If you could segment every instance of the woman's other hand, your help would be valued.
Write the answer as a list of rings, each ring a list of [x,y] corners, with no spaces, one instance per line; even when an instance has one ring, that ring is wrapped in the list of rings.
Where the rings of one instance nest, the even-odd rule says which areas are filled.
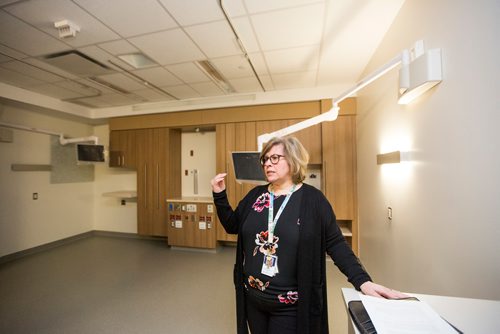
[[[374,283],[370,281],[367,281],[360,286],[361,291],[366,295],[370,296],[386,298],[387,299],[393,299],[406,298],[410,296],[395,290],[390,289],[384,286]]]
[[[212,190],[214,193],[218,193],[224,191],[226,188],[225,181],[224,179],[227,174],[228,173],[219,173],[221,174],[217,174],[211,181]]]

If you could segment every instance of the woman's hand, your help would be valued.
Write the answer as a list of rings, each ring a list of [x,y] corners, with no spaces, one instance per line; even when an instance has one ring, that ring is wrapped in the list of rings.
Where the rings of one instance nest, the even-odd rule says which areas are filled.
[[[224,179],[227,174],[228,173],[219,173],[221,174],[217,174],[211,181],[212,190],[214,193],[218,193],[223,191],[227,188],[226,187]]]
[[[366,295],[370,296],[386,298],[387,299],[394,299],[405,298],[409,297],[409,296],[398,291],[390,289],[384,286],[374,283],[370,281],[367,281],[360,286],[361,291]]]

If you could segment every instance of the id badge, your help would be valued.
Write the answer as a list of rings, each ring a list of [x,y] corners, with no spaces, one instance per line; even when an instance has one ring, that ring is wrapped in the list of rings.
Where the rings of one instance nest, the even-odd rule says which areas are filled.
[[[264,255],[264,258],[261,273],[268,276],[273,277],[279,272],[277,263],[278,261],[278,257],[274,255]]]

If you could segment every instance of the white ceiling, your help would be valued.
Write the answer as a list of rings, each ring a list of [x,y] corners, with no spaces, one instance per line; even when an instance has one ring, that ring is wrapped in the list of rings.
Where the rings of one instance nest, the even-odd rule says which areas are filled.
[[[80,105],[95,111],[118,106],[131,106],[170,100],[190,100],[242,94],[269,94],[292,89],[316,89],[340,85],[349,86],[355,83],[405,0],[222,0],[222,4],[256,71],[256,76],[238,44],[232,29],[217,0],[0,0],[0,81],[16,89],[23,89]],[[122,90],[120,93],[88,79],[88,75],[78,75],[49,64],[44,58],[50,54],[75,50],[111,68],[113,72],[95,76]],[[227,81],[234,91],[230,93],[224,91],[194,63],[201,60],[208,60]],[[137,70],[121,60],[118,55],[141,52],[155,62],[152,66]],[[81,28],[75,37],[61,39],[53,22],[67,19]]]

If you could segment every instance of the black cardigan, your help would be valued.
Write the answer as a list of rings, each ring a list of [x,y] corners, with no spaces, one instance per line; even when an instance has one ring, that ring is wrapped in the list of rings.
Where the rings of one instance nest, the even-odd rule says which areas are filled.
[[[358,291],[363,282],[372,281],[345,240],[337,224],[333,210],[329,202],[319,190],[307,184],[303,184],[303,194],[300,211],[300,218],[297,273],[299,304],[298,302],[297,332],[303,334],[328,333],[328,321],[326,279],[326,252],[331,257],[335,264],[347,277]],[[248,333],[245,306],[245,296],[243,282],[243,253],[241,241],[241,229],[246,217],[257,197],[267,191],[267,185],[254,187],[240,202],[234,212],[229,203],[225,191],[213,194],[218,216],[227,233],[232,234],[238,234],[236,261],[234,269],[234,282],[236,290],[237,324],[237,334]]]

